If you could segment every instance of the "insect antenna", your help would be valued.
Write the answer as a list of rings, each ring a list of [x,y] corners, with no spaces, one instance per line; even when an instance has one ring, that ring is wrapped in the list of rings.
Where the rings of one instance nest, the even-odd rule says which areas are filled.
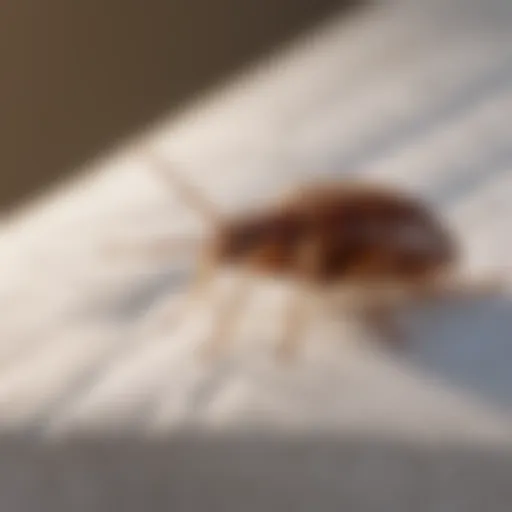
[[[166,261],[170,258],[183,257],[188,257],[196,252],[201,246],[204,240],[193,237],[174,237],[162,239],[140,241],[136,240],[131,243],[125,240],[119,241],[110,241],[104,245],[104,253],[111,257],[116,258],[129,256],[130,258],[157,261]]]
[[[172,187],[181,197],[188,206],[197,213],[210,225],[215,229],[217,229],[224,224],[222,217],[217,206],[204,195],[199,188],[191,183],[173,169],[169,162],[159,155],[153,152],[148,152],[148,158],[151,165],[151,170],[161,181],[165,182],[167,186]]]
[[[152,151],[144,150],[150,164],[149,169],[160,181],[164,182],[166,186],[171,187],[192,210],[200,215],[203,220],[216,232],[224,223],[217,206],[206,197],[199,188],[191,183],[184,177],[177,173],[166,159]],[[121,255],[141,256],[155,260],[187,255],[198,250],[206,239],[193,237],[186,237],[182,236],[169,239],[162,239],[129,244],[125,241],[121,242],[108,242],[104,248],[104,252],[109,256],[116,258]]]

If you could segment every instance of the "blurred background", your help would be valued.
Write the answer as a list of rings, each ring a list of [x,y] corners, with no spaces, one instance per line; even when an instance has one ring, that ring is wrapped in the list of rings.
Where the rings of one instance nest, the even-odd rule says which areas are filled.
[[[356,0],[92,0],[77,2],[62,0],[7,0],[2,3],[0,22],[0,59],[2,63],[0,78],[0,212],[4,213],[41,189],[68,175],[80,164],[156,118],[164,111],[178,107],[217,82],[333,12],[345,9],[348,14],[363,3]]]

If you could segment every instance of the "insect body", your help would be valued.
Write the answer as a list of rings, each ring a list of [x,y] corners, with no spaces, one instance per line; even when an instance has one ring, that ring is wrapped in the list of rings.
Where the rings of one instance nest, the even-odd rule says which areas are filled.
[[[392,191],[367,186],[334,184],[328,187],[306,189],[274,208],[229,222],[219,230],[213,244],[212,255],[219,263],[236,264],[252,270],[278,276],[299,278],[323,285],[332,285],[350,281],[354,282],[397,281],[427,278],[444,270],[456,261],[455,244],[436,219],[418,202]]]
[[[352,286],[370,290],[387,287],[405,289],[411,296],[434,295],[440,291],[458,261],[458,252],[455,241],[429,209],[416,199],[390,189],[354,183],[334,183],[300,189],[277,204],[230,219],[223,218],[214,206],[195,188],[155,160],[156,165],[163,170],[172,184],[195,210],[201,213],[212,226],[212,234],[202,253],[205,272],[199,275],[195,288],[202,292],[207,284],[212,270],[224,266],[240,270],[246,277],[257,274],[285,279],[297,286],[297,291],[287,310],[281,353],[289,355],[294,351],[305,323],[309,292],[335,287]],[[221,311],[217,326],[207,350],[216,349],[226,343],[232,326],[247,295],[246,280],[242,280],[243,284]],[[388,302],[370,300],[363,309],[363,317],[390,340],[397,341],[399,335],[392,325]]]

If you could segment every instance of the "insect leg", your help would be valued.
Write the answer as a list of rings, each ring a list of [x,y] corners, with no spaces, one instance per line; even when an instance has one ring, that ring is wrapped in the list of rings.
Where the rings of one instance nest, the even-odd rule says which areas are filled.
[[[298,348],[298,344],[305,329],[311,303],[310,303],[312,288],[310,284],[310,279],[314,277],[316,271],[320,260],[320,246],[315,239],[308,239],[299,247],[295,259],[295,272],[297,281],[296,285],[296,291],[287,306],[284,324],[284,332],[278,352],[280,360],[288,360],[294,356]]]
[[[476,280],[465,280],[461,278],[453,279],[435,280],[425,280],[418,283],[414,283],[411,290],[412,294],[416,299],[425,300],[431,300],[451,298],[482,298],[495,296],[503,291],[505,287],[504,281],[498,277],[490,276],[486,276]]]
[[[479,280],[469,281],[458,286],[465,295],[471,295],[481,297],[492,297],[505,291],[507,283],[500,276],[489,276]]]
[[[363,320],[386,344],[395,347],[401,346],[404,341],[404,337],[396,322],[394,307],[392,303],[385,300],[370,301],[363,306],[361,311]]]
[[[220,351],[226,347],[230,340],[230,336],[234,329],[236,321],[240,317],[240,313],[250,295],[247,288],[248,282],[248,276],[245,275],[240,277],[235,289],[229,296],[227,302],[221,302],[214,325],[213,330],[208,340],[201,350],[203,357],[210,358],[220,353]]]
[[[223,224],[219,211],[216,205],[205,197],[198,187],[194,186],[172,169],[169,163],[159,156],[150,152],[148,156],[152,165],[152,171],[181,195],[182,199],[195,211],[200,214],[206,222],[216,228]]]
[[[188,290],[187,289],[184,296],[176,306],[173,300],[172,307],[167,313],[165,310],[163,316],[154,327],[158,331],[162,330],[166,331],[175,326],[178,322],[183,321],[191,310],[193,305],[200,299],[204,298],[205,294],[209,291],[213,284],[215,266],[212,260],[206,259],[200,265],[196,275]]]
[[[198,300],[204,297],[206,293],[211,287],[212,283],[214,280],[214,276],[216,265],[212,259],[209,258],[202,261],[199,266],[197,273],[189,289],[186,293],[183,303],[183,308],[180,313],[179,318],[182,318],[191,306]]]
[[[104,246],[104,251],[107,257],[117,259],[122,256],[137,257],[142,257],[145,259],[166,261],[170,258],[183,256],[196,252],[200,246],[201,242],[195,238],[189,237],[178,238],[159,240],[154,240],[146,242],[130,244],[126,243],[109,243]]]
[[[310,297],[308,287],[299,285],[287,305],[284,321],[284,332],[278,350],[278,356],[280,360],[288,361],[296,355],[300,338],[305,329],[310,305],[309,301]]]

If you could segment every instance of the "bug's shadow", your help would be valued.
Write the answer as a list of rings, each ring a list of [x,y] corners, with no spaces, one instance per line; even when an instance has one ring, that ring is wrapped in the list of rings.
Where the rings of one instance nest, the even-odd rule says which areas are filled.
[[[409,363],[425,371],[433,377],[477,395],[482,399],[512,411],[512,297],[497,296],[490,298],[459,301],[416,308],[409,317],[409,345],[402,357]]]

